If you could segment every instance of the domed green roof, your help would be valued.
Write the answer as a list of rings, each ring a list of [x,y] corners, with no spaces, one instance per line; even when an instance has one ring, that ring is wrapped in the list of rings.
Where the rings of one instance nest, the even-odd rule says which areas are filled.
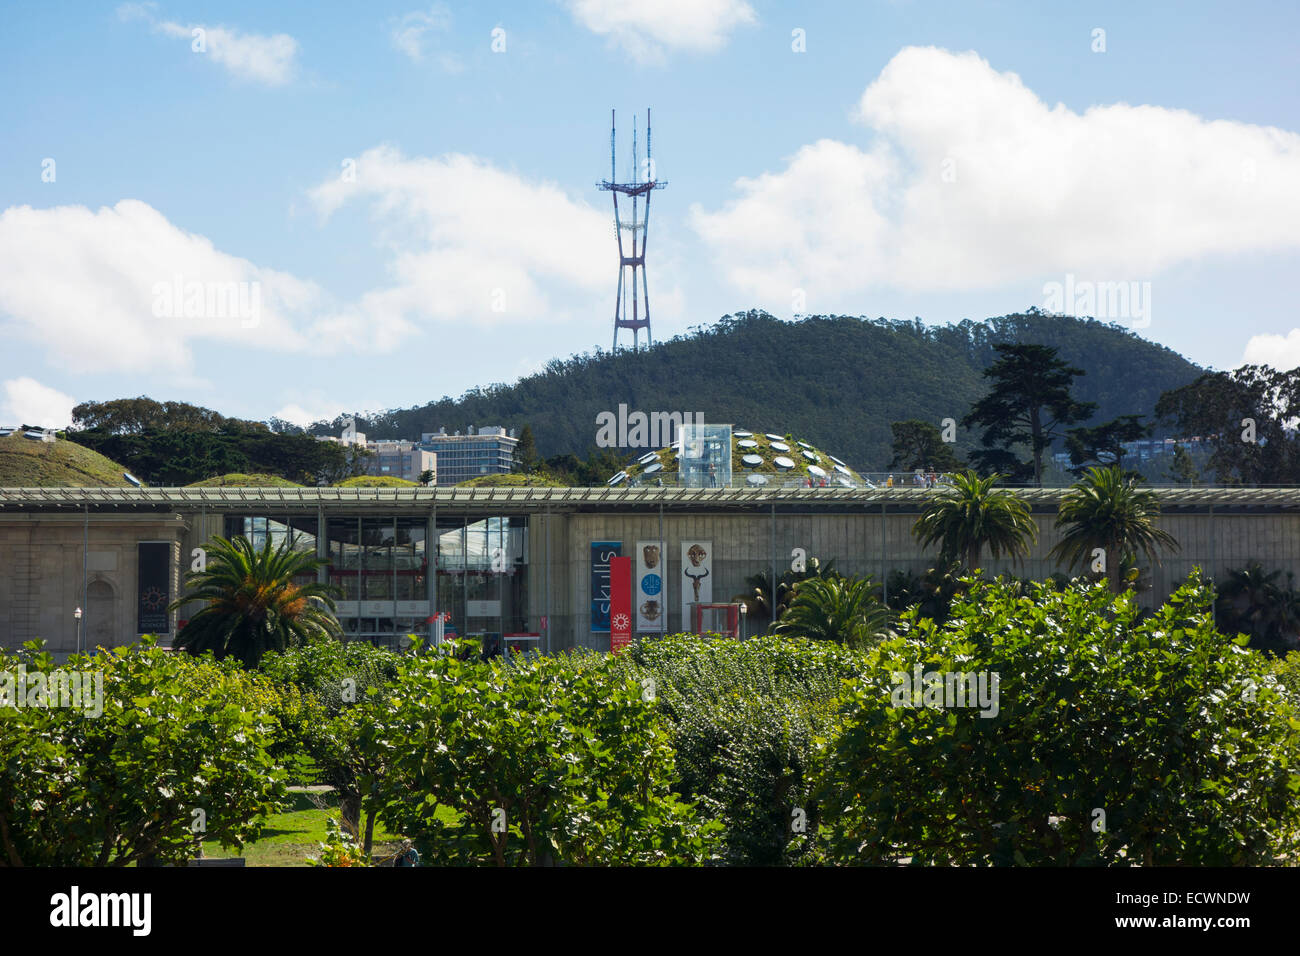
[[[732,483],[773,484],[811,479],[816,485],[825,482],[828,487],[863,487],[871,484],[844,462],[791,434],[752,432],[744,428],[732,427]],[[678,449],[674,444],[638,457],[612,480],[611,485],[625,482],[652,483],[659,477],[669,484],[676,483],[678,475]],[[764,481],[748,481],[748,476],[763,476]]]

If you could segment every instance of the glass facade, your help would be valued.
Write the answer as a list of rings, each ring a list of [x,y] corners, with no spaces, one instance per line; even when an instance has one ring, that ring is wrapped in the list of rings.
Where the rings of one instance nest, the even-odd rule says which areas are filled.
[[[489,650],[500,648],[509,635],[535,631],[536,623],[527,619],[527,523],[525,518],[501,516],[467,522],[438,519],[438,610],[450,613],[448,633],[479,638]]]
[[[498,516],[475,519],[441,519],[437,523],[436,593],[430,593],[427,517],[421,516],[330,515],[325,521],[325,579],[338,588],[337,613],[346,639],[396,647],[405,635],[431,636],[431,614],[448,612],[447,635],[476,636],[489,648],[499,648],[510,636],[537,630],[536,623],[527,619],[527,518]],[[317,518],[227,515],[224,524],[226,537],[244,535],[259,549],[269,538],[274,548],[287,541],[295,548],[317,552]]]
[[[428,637],[430,611],[428,588],[428,565],[426,543],[426,519],[422,517],[339,516],[327,518],[327,559],[328,581],[342,590],[337,612],[345,634],[350,639],[365,639],[375,643],[392,644],[400,637],[412,634]]]

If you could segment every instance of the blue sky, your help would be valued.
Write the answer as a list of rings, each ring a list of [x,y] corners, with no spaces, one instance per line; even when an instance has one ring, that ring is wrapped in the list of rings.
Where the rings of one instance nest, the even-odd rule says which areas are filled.
[[[670,185],[654,195],[648,268],[654,332],[662,339],[743,308],[957,321],[1046,306],[1045,284],[1124,283],[1136,296],[1112,318],[1204,365],[1300,364],[1300,333],[1292,282],[1300,257],[1300,11],[1291,3],[766,3],[759,0],[539,0],[527,3],[159,3],[7,4],[0,16],[0,129],[0,419],[63,424],[72,402],[140,394],[191,401],[244,417],[332,417],[340,411],[403,407],[530,373],[552,358],[610,345],[616,259],[609,196],[594,187],[608,172],[609,109],[619,110],[620,175],[627,174],[632,115],[653,107],[656,173]],[[234,281],[250,294],[243,313],[222,313],[209,290]],[[192,313],[160,296],[196,285],[208,295]]]

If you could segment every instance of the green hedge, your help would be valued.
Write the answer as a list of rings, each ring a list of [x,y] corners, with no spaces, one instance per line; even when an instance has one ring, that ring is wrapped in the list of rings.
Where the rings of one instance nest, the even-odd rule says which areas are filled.
[[[1239,865],[1295,861],[1300,837],[1300,712],[1263,656],[1221,636],[1211,623],[1211,590],[1194,575],[1164,606],[1144,618],[1130,594],[1114,597],[1102,586],[1049,587],[978,581],[955,600],[947,624],[905,616],[911,632],[880,647],[871,670],[844,695],[841,732],[819,749],[816,776],[821,816],[817,850],[827,862],[976,864]],[[918,664],[924,672],[983,672],[1000,676],[996,717],[953,705],[909,707],[897,689]]]
[[[34,642],[15,655],[0,650],[0,681],[14,681],[8,696],[16,703],[16,675],[21,673],[28,690],[19,706],[0,709],[0,866],[121,866],[140,862],[178,863],[194,855],[202,839],[238,847],[259,834],[261,815],[277,811],[285,792],[281,771],[270,754],[275,742],[277,693],[271,683],[241,670],[232,662],[221,664],[161,650],[150,641],[93,656],[74,655],[60,666]],[[32,696],[37,681],[75,672],[102,686],[99,707],[71,707]]]
[[[677,756],[678,791],[727,828],[724,862],[742,865],[778,865],[791,862],[799,855],[787,850],[793,832],[817,815],[809,794],[807,776],[816,738],[833,731],[835,699],[841,694],[844,680],[860,674],[864,658],[837,645],[795,638],[759,637],[744,642],[683,634],[635,643],[619,660],[618,667],[655,695]]]
[[[405,659],[394,694],[378,703],[376,721],[364,731],[363,752],[386,773],[366,786],[382,820],[389,829],[410,834],[427,860],[445,863],[543,865],[554,862],[606,865],[697,864],[716,857],[716,827],[699,820],[693,808],[669,792],[674,775],[673,754],[654,704],[637,683],[615,672],[612,660],[591,653],[482,661],[451,643],[428,655]],[[460,825],[448,824],[448,809]]]

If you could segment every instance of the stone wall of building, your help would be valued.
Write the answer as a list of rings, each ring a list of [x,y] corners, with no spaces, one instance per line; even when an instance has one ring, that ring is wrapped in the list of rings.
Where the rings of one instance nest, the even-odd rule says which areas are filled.
[[[666,553],[668,631],[682,630],[680,542],[693,539],[713,541],[713,601],[723,602],[747,596],[746,577],[775,568],[778,575],[790,567],[795,547],[822,561],[834,560],[836,569],[845,574],[870,574],[879,582],[897,568],[921,575],[936,561],[934,549],[921,549],[912,534],[916,513],[880,513],[878,506],[874,511],[851,514],[664,514],[663,524]],[[1162,603],[1197,566],[1208,576],[1220,575],[1258,560],[1270,571],[1277,568],[1300,575],[1300,512],[1212,514],[1204,511],[1196,513],[1166,512],[1160,524],[1180,542],[1178,551],[1162,552],[1160,563],[1149,569],[1150,587],[1138,599],[1148,607]],[[576,514],[567,516],[561,561],[567,586],[564,630],[556,632],[555,645],[608,649],[608,636],[590,631],[590,542],[622,541],[624,555],[632,555],[637,541],[658,538],[658,514]],[[1048,555],[1061,538],[1051,513],[1035,514],[1040,536],[1027,558],[1020,561],[985,560],[988,572],[1042,579],[1065,569]],[[750,620],[750,633],[768,623]]]
[[[194,549],[223,529],[223,514],[210,510],[186,514],[91,513],[87,591],[82,591],[82,516],[75,513],[7,512],[0,515],[0,644],[11,648],[39,636],[58,652],[76,647],[75,607],[83,606],[88,646],[118,644],[135,639],[138,541],[173,542],[172,595],[178,595]],[[738,509],[690,512],[665,510],[663,520],[666,629],[683,629],[680,542],[692,539],[713,542],[712,600],[722,602],[748,597],[747,578],[761,571],[785,571],[796,547],[848,574],[869,574],[880,580],[896,568],[922,574],[934,562],[934,551],[920,549],[911,532],[917,513],[873,504],[855,511]],[[608,649],[608,635],[591,633],[590,546],[592,541],[621,541],[624,555],[633,556],[638,541],[655,541],[661,536],[658,510],[558,512],[530,516],[528,540],[528,625],[535,630],[547,616],[551,649],[580,646]],[[1139,598],[1148,605],[1163,601],[1197,565],[1212,576],[1257,560],[1267,568],[1300,573],[1300,512],[1274,508],[1213,513],[1202,507],[1198,511],[1167,510],[1160,522],[1182,545],[1151,569],[1150,586]],[[985,562],[989,571],[1042,579],[1061,569],[1047,554],[1059,539],[1052,511],[1035,514],[1041,534],[1029,557],[1017,565],[1005,560]],[[768,622],[748,620],[750,634]]]
[[[178,594],[180,543],[186,523],[177,515],[91,515],[85,565],[86,591],[83,595],[83,518],[79,515],[28,515],[0,514],[0,645],[14,649],[27,640],[44,639],[47,650],[57,654],[71,653],[77,649],[77,622],[73,611],[79,606],[83,608],[84,647],[117,646],[136,639],[137,583],[137,543],[144,541],[166,541],[173,546],[171,595]]]

